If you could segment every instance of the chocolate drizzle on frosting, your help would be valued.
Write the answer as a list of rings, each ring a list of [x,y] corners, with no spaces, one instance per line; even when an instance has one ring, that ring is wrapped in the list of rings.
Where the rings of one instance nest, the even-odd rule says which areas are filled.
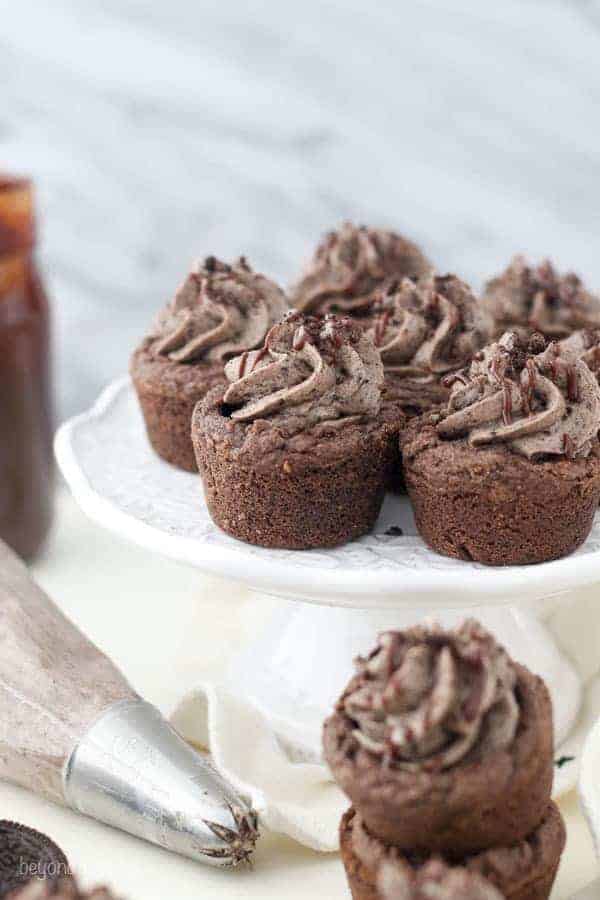
[[[357,675],[342,702],[344,713],[355,722],[354,737],[359,746],[383,759],[386,764],[409,771],[449,769],[466,758],[508,747],[514,739],[520,714],[515,694],[516,671],[507,654],[477,622],[470,620],[454,631],[416,627],[403,632],[388,632],[381,635],[377,647],[367,658],[358,658]]]
[[[320,315],[332,312],[362,314],[369,311],[371,293],[388,277],[400,278],[407,276],[416,280],[431,273],[431,264],[415,244],[393,232],[354,225],[346,221],[338,230],[328,233],[319,245],[306,274],[292,291],[292,304],[303,311]]]
[[[253,349],[262,343],[270,327],[284,316],[289,307],[282,290],[266,277],[254,272],[243,257],[231,266],[209,256],[197,270],[189,274],[172,301],[158,316],[151,340],[155,352],[179,363],[192,363],[200,360],[221,363],[245,350]]]
[[[323,319],[308,317],[297,312],[290,314],[268,333],[264,347],[231,360],[224,369],[230,385],[223,398],[232,419],[241,422],[268,419],[275,422],[290,434],[324,423],[341,425],[352,419],[375,416],[379,410],[383,376],[383,368],[379,355],[370,338],[351,319],[328,316]]]
[[[399,394],[409,403],[422,400],[424,396],[441,402],[447,395],[448,391],[441,382],[441,376],[462,367],[490,337],[491,323],[467,285],[454,275],[430,277],[418,284],[407,278],[390,282],[377,294],[372,303],[374,318],[369,333],[380,350],[386,374],[393,377],[394,392]]]
[[[515,330],[522,336],[536,330],[551,339],[561,339],[577,329],[600,327],[600,298],[585,289],[579,277],[571,272],[561,276],[548,259],[535,267],[528,264],[523,256],[516,256],[504,273],[488,282],[483,295],[497,324],[499,333],[507,329]]]
[[[424,864],[417,872],[413,872],[410,867],[400,862],[385,862],[380,869],[377,881],[378,891],[383,900],[504,900],[504,896],[486,879],[463,868],[451,868],[440,859],[432,859]]]
[[[566,349],[554,343],[542,352],[532,355],[514,332],[506,332],[498,342],[490,345],[472,362],[469,371],[454,381],[446,414],[437,427],[439,436],[449,439],[465,436],[473,447],[497,443],[507,444],[514,451],[531,459],[549,456],[585,457],[590,454],[592,440],[600,428],[600,389],[596,379],[587,366]]]

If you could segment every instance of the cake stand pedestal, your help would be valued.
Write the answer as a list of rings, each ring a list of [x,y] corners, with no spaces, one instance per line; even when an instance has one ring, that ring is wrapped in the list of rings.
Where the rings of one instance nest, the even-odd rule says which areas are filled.
[[[111,530],[155,552],[213,574],[241,582],[258,592],[280,599],[279,608],[263,634],[231,666],[227,680],[232,690],[254,701],[272,724],[274,730],[302,759],[319,757],[321,725],[352,672],[352,658],[371,649],[379,632],[391,628],[403,628],[429,616],[448,626],[472,614],[496,635],[514,657],[544,678],[553,696],[557,744],[566,737],[578,714],[582,689],[577,675],[535,613],[544,605],[557,602],[567,592],[598,580],[600,569],[600,515],[583,547],[567,558],[535,566],[492,568],[439,556],[425,546],[416,532],[408,499],[389,496],[372,534],[334,550],[303,552],[265,549],[240,543],[217,529],[207,513],[199,477],[173,468],[156,457],[149,446],[134,392],[128,377],[109,386],[92,409],[62,426],[56,438],[56,457],[76,499],[90,517]]]
[[[348,609],[302,604],[282,597],[280,607],[260,637],[230,665],[226,684],[233,693],[241,694],[257,706],[270,722],[274,730],[299,757],[307,761],[318,761],[320,757],[322,725],[353,672],[353,659],[371,650],[379,632],[394,628],[406,628],[423,620],[423,609],[378,610]],[[555,742],[558,746],[566,739],[576,720],[581,701],[581,682],[573,667],[559,652],[549,632],[532,612],[512,606],[504,607],[439,610],[430,617],[448,628],[473,615],[504,645],[513,657],[544,678],[554,701]]]

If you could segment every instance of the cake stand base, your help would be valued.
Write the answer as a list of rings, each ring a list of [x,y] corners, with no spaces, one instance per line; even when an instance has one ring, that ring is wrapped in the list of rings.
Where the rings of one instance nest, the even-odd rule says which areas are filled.
[[[317,762],[321,757],[321,726],[353,672],[353,659],[370,651],[379,632],[390,629],[403,629],[423,620],[423,610],[349,609],[314,605],[280,598],[280,607],[260,637],[235,659],[227,675],[227,682],[231,690],[254,703],[270,722],[275,732],[298,758]],[[580,679],[571,665],[560,653],[550,633],[532,612],[506,606],[500,607],[436,612],[433,618],[445,627],[451,627],[469,616],[476,618],[505,646],[511,656],[544,679],[553,698],[556,746],[560,745],[574,725],[580,708],[582,691]]]

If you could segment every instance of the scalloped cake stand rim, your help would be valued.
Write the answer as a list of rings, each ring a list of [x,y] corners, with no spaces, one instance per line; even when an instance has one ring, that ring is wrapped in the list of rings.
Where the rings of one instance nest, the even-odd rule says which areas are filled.
[[[493,568],[448,559],[441,568],[378,561],[378,565],[343,568],[337,565],[323,565],[323,557],[330,558],[338,551],[266,551],[228,538],[221,543],[177,534],[146,521],[123,509],[96,489],[84,470],[76,448],[76,438],[83,428],[88,431],[109,414],[125,393],[134,391],[127,375],[108,385],[91,409],[65,422],[56,433],[55,446],[57,460],[76,500],[88,516],[102,526],[145,548],[213,575],[231,578],[258,590],[315,603],[358,608],[387,608],[405,604],[434,608],[459,606],[463,608],[537,600],[554,596],[598,580],[600,569],[600,550],[588,551],[543,564],[517,567]]]

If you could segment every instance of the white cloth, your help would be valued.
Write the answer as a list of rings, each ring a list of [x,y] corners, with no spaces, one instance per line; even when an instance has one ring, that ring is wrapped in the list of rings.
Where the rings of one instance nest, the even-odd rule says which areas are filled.
[[[333,782],[326,766],[295,761],[286,752],[262,714],[251,705],[232,695],[215,681],[204,682],[181,700],[172,717],[173,724],[187,739],[210,750],[217,770],[241,792],[251,799],[265,827],[285,835],[315,850],[332,852],[338,849],[338,827],[340,816],[350,803]],[[576,666],[586,685],[584,701],[577,726],[568,739],[557,751],[557,758],[568,758],[556,769],[554,796],[559,797],[573,788],[577,781],[581,748],[586,735],[600,712],[600,609],[598,605],[599,588],[595,587],[579,592],[576,600],[561,605],[546,620],[561,648]]]
[[[186,696],[173,714],[172,723],[187,739],[204,748],[209,748],[216,768],[239,792],[251,799],[262,824],[270,830],[284,834],[313,849],[320,851],[334,851],[338,849],[337,835],[340,817],[350,803],[332,780],[325,765],[292,761],[260,712],[219,686],[206,683]]]

